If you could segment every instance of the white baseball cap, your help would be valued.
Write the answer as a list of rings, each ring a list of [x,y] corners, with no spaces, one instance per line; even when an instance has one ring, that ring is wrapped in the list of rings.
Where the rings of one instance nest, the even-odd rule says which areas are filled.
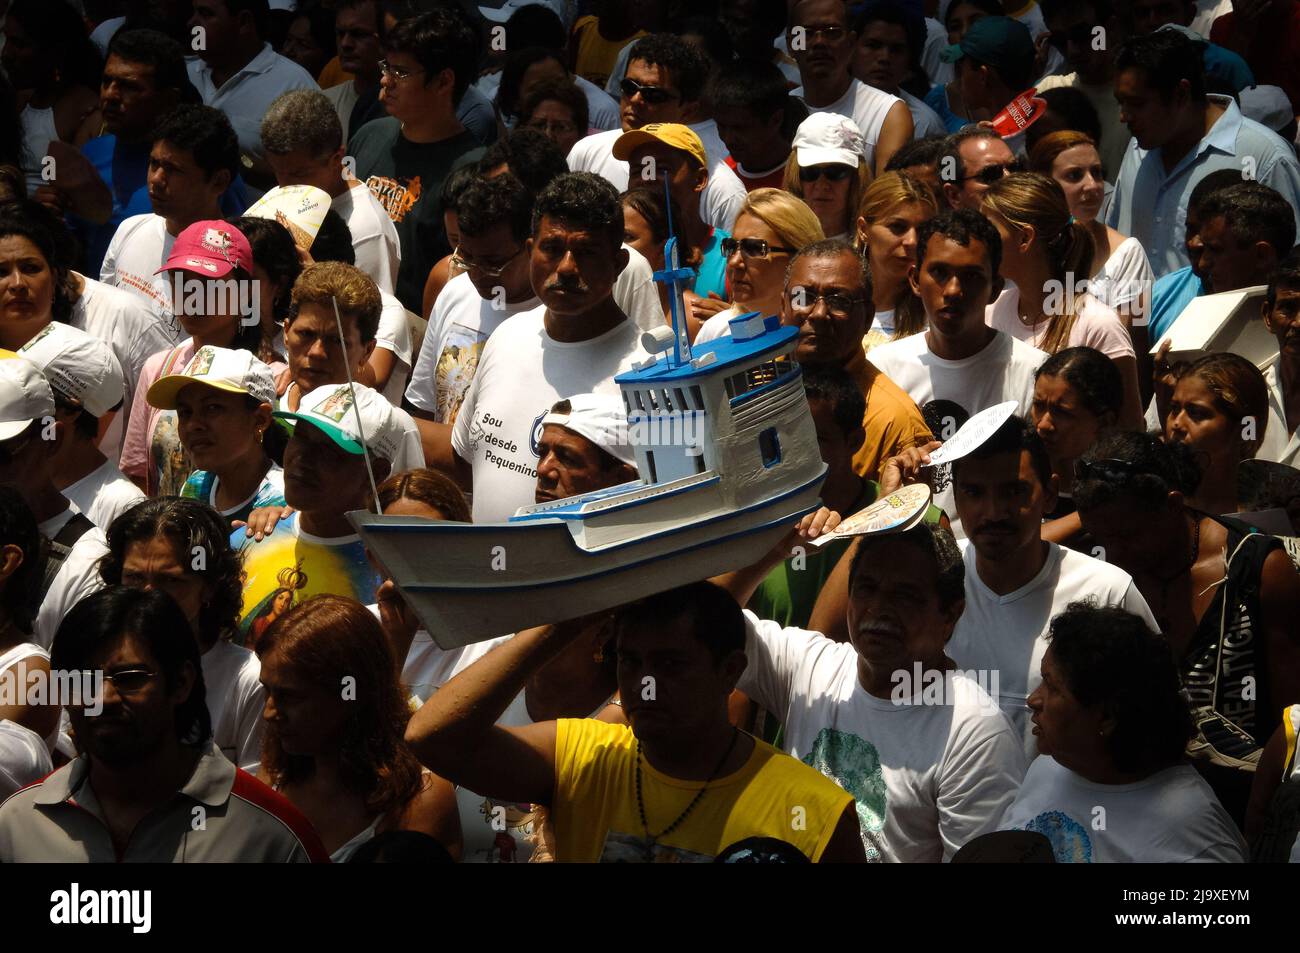
[[[146,395],[149,404],[159,409],[176,410],[178,394],[186,386],[199,383],[228,392],[247,394],[259,402],[275,406],[277,397],[274,377],[269,366],[245,349],[231,349],[206,345],[199,348],[179,373],[161,377],[151,385]]]
[[[37,365],[52,390],[77,401],[93,417],[103,417],[125,399],[125,380],[118,361],[109,346],[97,337],[65,324],[52,321],[18,350],[17,355]]]
[[[857,168],[866,155],[865,140],[859,126],[851,119],[834,113],[816,112],[809,115],[798,127],[792,145],[796,152],[798,164],[802,167],[830,164],[840,164]]]
[[[1279,133],[1286,129],[1295,119],[1292,105],[1285,91],[1279,87],[1268,85],[1258,85],[1241,89],[1238,95],[1240,111],[1245,116]]]
[[[620,397],[605,394],[583,393],[558,401],[543,418],[542,425],[556,424],[584,437],[622,462],[636,468],[636,458],[630,443],[625,407]]]
[[[394,473],[424,466],[425,462],[418,429],[409,415],[391,404],[379,393],[364,385],[343,383],[322,385],[302,396],[298,411],[276,410],[274,418],[290,422],[305,421],[320,429],[338,446],[351,454],[362,455],[366,447],[374,454],[388,461]],[[358,425],[358,411],[361,419],[360,429]]]
[[[55,409],[53,393],[46,379],[38,367],[29,360],[0,360],[0,441],[12,439],[28,428],[33,421],[53,416]]]
[[[531,5],[539,5],[548,8],[560,18],[562,24],[566,23],[563,0],[506,0],[505,4],[498,8],[483,6],[478,7],[480,14],[486,19],[493,22],[504,23],[518,10]]]

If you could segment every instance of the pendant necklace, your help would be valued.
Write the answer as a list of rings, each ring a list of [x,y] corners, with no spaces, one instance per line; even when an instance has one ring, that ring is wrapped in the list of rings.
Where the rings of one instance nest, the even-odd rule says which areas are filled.
[[[639,739],[636,748],[635,786],[639,816],[645,835],[645,848],[646,862],[653,862],[656,843],[661,838],[666,836],[676,829],[693,810],[730,756],[735,747],[740,731],[734,727],[731,743],[707,780],[687,806],[672,823],[658,834],[652,835],[649,830],[643,799],[641,773],[641,752]]]

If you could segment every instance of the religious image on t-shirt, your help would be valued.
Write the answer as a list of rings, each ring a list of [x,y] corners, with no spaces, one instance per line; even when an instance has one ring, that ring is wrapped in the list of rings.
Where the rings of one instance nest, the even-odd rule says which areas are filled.
[[[933,399],[920,408],[926,425],[937,440],[948,441],[969,420],[970,414],[965,408],[953,401],[945,399]],[[951,483],[951,463],[944,463],[931,468],[930,482],[933,491],[936,495],[946,489]]]
[[[1057,863],[1093,863],[1093,846],[1087,831],[1083,826],[1068,815],[1059,811],[1048,811],[1039,814],[1025,825],[1025,830],[1043,834],[1050,842]]]
[[[883,828],[887,812],[887,790],[879,754],[874,745],[854,734],[824,727],[815,740],[812,748],[802,759],[804,763],[815,769],[854,796],[861,833],[868,861],[880,861],[881,851],[875,836]]]
[[[158,414],[151,441],[151,455],[158,477],[157,496],[179,496],[193,469],[192,464],[179,436],[176,412],[172,410],[164,410]]]
[[[392,221],[396,224],[401,222],[420,198],[422,193],[421,177],[418,175],[405,179],[374,175],[367,180],[367,184],[372,193],[384,208]]]
[[[477,367],[487,338],[458,325],[453,327],[438,357],[435,374],[435,419],[450,425],[454,423]]]
[[[285,566],[276,576],[278,586],[247,613],[239,628],[245,648],[254,649],[261,637],[276,620],[287,613],[296,604],[298,592],[306,586],[308,581],[307,574],[303,572],[300,561],[293,566]]]

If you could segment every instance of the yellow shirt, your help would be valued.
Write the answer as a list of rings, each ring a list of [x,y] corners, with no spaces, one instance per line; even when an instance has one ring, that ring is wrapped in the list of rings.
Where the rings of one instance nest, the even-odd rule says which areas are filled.
[[[619,40],[607,40],[599,34],[597,16],[591,15],[578,18],[572,31],[576,39],[574,73],[603,89],[617,61],[619,54],[625,46],[648,34],[644,31],[638,31],[629,37]]]
[[[867,402],[863,423],[866,436],[863,444],[853,458],[853,470],[866,479],[875,480],[884,461],[905,449],[925,443],[933,438],[920,410],[910,396],[883,373],[870,364],[860,350],[845,369],[858,385]]]
[[[654,863],[709,862],[730,845],[750,837],[771,837],[790,843],[815,862],[819,859],[852,797],[820,773],[758,739],[747,763],[732,774],[716,779],[675,831],[658,840]],[[561,719],[557,722],[555,795],[551,809],[557,861],[645,862],[645,833],[639,818],[635,783],[636,739],[630,727],[585,719]],[[680,781],[658,772],[641,756],[642,791],[650,832],[658,833],[673,822],[703,787],[700,781]]]

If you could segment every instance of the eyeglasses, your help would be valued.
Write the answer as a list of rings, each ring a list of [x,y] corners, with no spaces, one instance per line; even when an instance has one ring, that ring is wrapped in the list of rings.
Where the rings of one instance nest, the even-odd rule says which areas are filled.
[[[958,181],[975,180],[988,185],[994,184],[1006,175],[1024,171],[1024,164],[1018,159],[1008,163],[993,164],[986,166],[974,174],[960,177]]]
[[[857,171],[853,167],[840,164],[831,164],[818,166],[800,167],[799,172],[801,182],[808,183],[816,181],[823,177],[832,182],[841,182]]]
[[[121,694],[134,694],[143,690],[157,673],[144,669],[132,669],[109,673],[105,673],[104,677],[113,683],[116,690]]]
[[[412,70],[408,70],[397,67],[391,66],[387,60],[382,59],[378,61],[378,65],[383,75],[388,76],[400,81],[406,79],[424,71],[424,68],[417,68]]]
[[[854,305],[861,303],[864,299],[860,297],[846,295],[838,292],[819,293],[801,286],[795,286],[786,293],[792,310],[799,314],[807,314],[813,311],[819,301],[825,301],[828,315],[841,318],[848,317],[852,312]]]
[[[458,248],[454,250],[451,259],[451,264],[455,267],[468,271],[473,271],[485,277],[499,277],[523,251],[522,247],[514,252],[505,262],[498,266],[488,266],[464,257]]]
[[[647,104],[654,105],[662,104],[672,100],[680,100],[682,95],[660,87],[641,84],[629,78],[624,78],[620,84],[620,89],[623,96],[629,100],[639,93]]]
[[[738,249],[743,259],[766,259],[771,252],[793,254],[797,249],[781,246],[770,246],[765,240],[754,238],[736,239],[728,237],[722,240],[720,244],[723,255],[729,259]]]
[[[576,126],[573,122],[561,121],[534,120],[526,124],[527,128],[547,134],[565,135],[576,131]]]

